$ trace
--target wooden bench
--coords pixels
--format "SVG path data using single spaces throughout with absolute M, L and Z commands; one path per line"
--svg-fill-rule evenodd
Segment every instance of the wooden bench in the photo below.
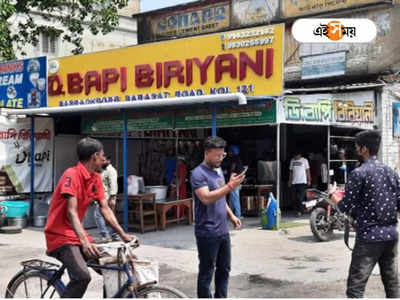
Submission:
M 165 230 L 167 223 L 179 223 L 180 221 L 187 220 L 189 225 L 193 223 L 193 212 L 192 214 L 193 206 L 193 198 L 188 198 L 186 199 L 177 200 L 171 201 L 156 201 L 157 215 L 158 213 L 160 228 L 161 230 Z M 166 214 L 168 210 L 176 205 L 177 208 L 177 216 L 172 218 L 167 218 Z M 187 216 L 179 216 L 179 206 L 184 205 L 187 209 Z

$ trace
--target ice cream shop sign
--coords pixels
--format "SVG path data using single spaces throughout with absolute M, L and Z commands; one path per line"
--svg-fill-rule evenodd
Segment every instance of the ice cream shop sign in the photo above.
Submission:
M 62 106 L 153 99 L 221 93 L 240 92 L 250 95 L 280 95 L 282 91 L 282 43 L 283 25 L 274 25 L 254 28 L 220 34 L 215 34 L 166 42 L 143 45 L 111 51 L 64 58 L 49 62 L 49 106 Z

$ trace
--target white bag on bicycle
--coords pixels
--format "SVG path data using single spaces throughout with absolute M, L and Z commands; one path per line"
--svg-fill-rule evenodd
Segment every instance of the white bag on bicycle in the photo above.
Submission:
M 106 296 L 108 298 L 112 298 L 120 289 L 127 280 L 128 279 L 125 273 L 123 272 L 113 270 L 109 270 L 103 269 L 102 272 Z M 109 264 L 109 266 L 119 266 L 116 264 Z
M 157 284 L 159 281 L 159 265 L 157 261 L 149 260 L 134 260 L 133 263 L 134 271 L 134 275 L 136 279 L 140 286 L 141 285 L 148 284 L 148 283 Z

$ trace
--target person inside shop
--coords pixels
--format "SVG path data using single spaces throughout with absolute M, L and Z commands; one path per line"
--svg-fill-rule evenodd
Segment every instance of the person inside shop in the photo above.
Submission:
M 222 168 L 226 182 L 228 182 L 230 177 L 232 173 L 240 174 L 243 169 L 243 165 L 241 160 L 239 156 L 240 151 L 240 147 L 236 145 L 230 145 L 228 148 L 228 154 L 222 163 Z M 229 194 L 229 205 L 232 211 L 236 217 L 241 218 L 241 213 L 240 194 L 239 196 L 240 190 L 240 185 L 238 187 L 232 190 Z
M 290 163 L 289 170 L 290 170 L 289 174 L 289 178 L 288 185 L 289 187 L 293 186 L 295 190 L 295 197 L 296 195 L 295 203 L 295 207 L 297 211 L 297 216 L 302 216 L 303 206 L 302 202 L 304 202 L 306 197 L 305 192 L 306 186 L 310 186 L 311 182 L 310 168 L 308 160 L 302 156 L 301 152 L 297 152 L 297 153 Z
M 178 161 L 177 166 L 177 170 L 174 174 L 174 177 L 172 181 L 171 186 L 170 198 L 171 200 L 182 199 L 186 199 L 187 197 L 187 180 L 188 172 L 187 167 L 185 161 L 185 156 L 181 155 L 178 155 L 177 158 Z M 178 217 L 178 209 L 179 211 L 179 216 L 181 217 L 185 215 L 185 205 L 181 205 L 174 211 L 175 217 Z M 177 193 L 177 187 L 178 189 L 178 196 Z
M 196 222 L 195 223 L 195 234 L 198 252 L 199 264 L 199 271 L 197 281 L 197 298 L 212 298 L 210 286 L 215 270 L 215 291 L 214 298 L 224 298 L 228 297 L 228 288 L 229 274 L 231 267 L 231 246 L 228 223 L 228 217 L 236 229 L 241 228 L 241 220 L 233 214 L 226 202 L 226 195 L 241 184 L 245 178 L 245 174 L 232 174 L 227 184 L 225 182 L 224 176 L 221 168 L 221 164 L 226 155 L 224 151 L 226 145 L 226 141 L 219 137 L 208 137 L 204 142 L 204 161 L 192 171 L 190 180 L 194 194 Z
M 188 173 L 187 167 L 185 161 L 185 156 L 179 154 L 177 158 L 178 160 L 176 175 L 176 180 L 178 187 L 178 198 L 181 199 L 186 199 L 187 197 L 187 184 L 186 184 Z
M 356 221 L 356 239 L 348 275 L 346 295 L 350 298 L 362 298 L 364 293 L 367 282 L 376 264 L 379 264 L 381 278 L 387 298 L 399 298 L 398 265 L 398 213 L 400 209 L 400 177 L 391 168 L 378 161 L 376 156 L 378 153 L 381 140 L 381 135 L 379 131 L 363 131 L 357 134 L 355 140 L 356 155 L 363 157 L 363 164 L 351 172 L 345 188 L 345 193 L 343 199 L 336 192 L 336 185 L 330 188 L 329 193 L 330 199 L 337 204 L 340 211 L 354 217 Z
M 347 173 L 346 152 L 344 148 L 340 148 L 338 151 L 338 160 L 341 162 L 335 162 L 334 165 L 334 180 L 337 184 L 342 185 L 346 184 L 347 178 Z
M 308 158 L 310 166 L 311 184 L 312 187 L 321 190 L 326 190 L 327 188 L 327 166 L 326 161 L 324 158 L 323 154 L 319 152 L 309 152 L 308 154 Z
M 77 145 L 77 153 L 79 161 L 76 166 L 68 168 L 61 177 L 52 196 L 46 225 L 44 229 L 47 247 L 47 254 L 59 260 L 65 265 L 71 280 L 60 297 L 67 298 L 79 298 L 83 297 L 91 278 L 86 262 L 87 259 L 100 257 L 100 252 L 93 243 L 93 239 L 84 229 L 82 222 L 91 201 L 99 201 L 100 211 L 104 218 L 125 242 L 133 241 L 133 236 L 127 234 L 120 226 L 113 212 L 110 208 L 105 197 L 103 184 L 99 172 L 103 165 L 105 160 L 102 143 L 95 139 L 88 137 L 80 140 Z
M 105 194 L 106 199 L 109 206 L 115 215 L 116 203 L 116 197 L 118 190 L 118 182 L 117 184 L 118 175 L 116 169 L 112 165 L 110 156 L 107 156 L 101 170 L 101 175 L 104 188 Z M 100 211 L 99 205 L 95 200 L 95 206 L 94 215 L 97 227 L 100 231 L 101 239 L 98 241 L 101 243 L 105 243 L 113 241 L 119 241 L 120 239 L 119 235 L 115 231 L 108 227 Z
M 313 188 L 317 188 L 320 184 L 321 178 L 321 163 L 318 159 L 316 154 L 313 152 L 309 152 L 308 154 L 308 158 L 310 166 L 311 185 Z
M 161 180 L 163 184 L 165 182 L 166 186 L 170 186 L 173 180 L 176 169 L 177 161 L 173 149 L 168 149 L 166 159 L 165 157 L 164 166 L 162 172 L 162 176 Z

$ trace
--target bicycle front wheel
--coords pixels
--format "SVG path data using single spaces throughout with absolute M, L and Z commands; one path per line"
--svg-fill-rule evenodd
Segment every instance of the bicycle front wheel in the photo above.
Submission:
M 178 290 L 174 288 L 166 286 L 157 285 L 153 285 L 153 286 L 144 287 L 144 288 L 138 290 L 136 294 L 137 299 L 138 298 L 188 298 L 187 296 Z M 130 294 L 127 290 L 123 293 L 122 298 L 130 298 L 131 296 Z
M 7 289 L 6 294 L 6 298 L 60 298 L 61 292 L 56 286 L 52 285 L 48 286 L 49 277 L 42 273 L 38 271 L 33 270 L 22 273 L 19 277 L 17 277 L 11 286 Z

